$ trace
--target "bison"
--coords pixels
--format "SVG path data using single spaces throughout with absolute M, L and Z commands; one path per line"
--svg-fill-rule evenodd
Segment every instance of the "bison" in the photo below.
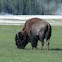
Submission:
M 41 50 L 43 48 L 44 44 L 44 39 L 46 39 L 47 45 L 47 50 L 49 50 L 49 44 L 52 30 L 52 28 L 50 24 L 42 19 L 36 18 L 32 18 L 26 21 L 22 30 L 22 31 L 17 33 L 15 37 L 15 41 L 18 48 L 23 49 L 24 49 L 26 45 L 30 42 L 31 42 L 32 50 L 35 46 L 36 49 L 37 47 L 38 40 L 40 40 L 42 45 L 41 46 Z

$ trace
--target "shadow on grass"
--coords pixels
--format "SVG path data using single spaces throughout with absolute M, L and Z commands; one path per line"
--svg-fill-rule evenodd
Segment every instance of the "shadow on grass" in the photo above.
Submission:
M 53 49 L 49 49 L 49 51 L 62 51 L 62 49 L 60 48 L 51 48 Z M 41 50 L 40 48 L 36 49 L 37 48 L 32 49 L 30 48 L 26 48 L 24 49 L 20 49 L 23 50 Z M 43 50 L 47 50 L 48 49 L 41 49 Z M 19 49 L 18 47 L 17 49 Z
M 33 48 L 35 49 L 30 48 L 26 48 L 23 50 L 41 50 L 39 49 Z
M 62 49 L 58 48 L 52 48 L 54 49 L 49 49 L 51 50 L 58 51 L 62 51 Z
M 54 49 L 49 49 L 50 52 L 50 50 L 53 51 L 62 51 L 62 49 L 58 48 L 52 48 Z M 30 49 L 26 48 L 23 50 L 42 50 L 40 49 Z M 46 49 L 41 49 L 44 50 L 48 50 Z

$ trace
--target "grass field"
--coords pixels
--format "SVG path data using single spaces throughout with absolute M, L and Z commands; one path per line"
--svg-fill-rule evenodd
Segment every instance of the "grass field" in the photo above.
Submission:
M 20 49 L 17 48 L 15 44 L 14 37 L 15 39 L 15 34 L 20 31 L 21 31 L 23 26 L 18 25 L 20 26 L 9 26 L 11 25 L 8 26 L 4 25 L 0 25 L 0 62 L 62 62 L 62 26 L 54 26 L 52 27 L 53 31 L 52 30 L 52 35 L 50 43 L 50 50 L 48 51 L 46 50 L 47 44 L 46 46 L 46 42 L 45 40 L 45 44 L 42 51 L 41 49 L 40 51 L 41 45 L 40 41 L 39 43 L 38 41 L 38 50 L 34 49 L 32 51 L 31 46 L 31 44 L 29 43 L 24 50 Z

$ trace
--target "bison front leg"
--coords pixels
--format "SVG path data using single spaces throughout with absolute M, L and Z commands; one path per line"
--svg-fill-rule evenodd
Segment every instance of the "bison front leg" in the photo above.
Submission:
M 35 48 L 37 49 L 37 44 L 35 43 L 31 43 L 32 49 Z
M 50 40 L 49 39 L 45 41 L 47 41 L 47 50 L 49 50 L 49 44 Z
M 31 43 L 32 49 L 35 48 L 37 49 L 37 45 L 38 41 L 36 37 L 35 39 L 32 35 L 31 37 Z
M 32 47 L 32 50 L 34 48 L 38 49 L 37 46 L 36 47 Z

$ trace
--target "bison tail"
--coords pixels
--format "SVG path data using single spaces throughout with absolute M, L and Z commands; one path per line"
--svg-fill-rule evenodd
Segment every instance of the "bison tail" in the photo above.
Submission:
M 45 35 L 46 40 L 50 39 L 51 35 L 52 29 L 51 25 L 48 25 L 48 29 L 46 33 L 46 37 Z

